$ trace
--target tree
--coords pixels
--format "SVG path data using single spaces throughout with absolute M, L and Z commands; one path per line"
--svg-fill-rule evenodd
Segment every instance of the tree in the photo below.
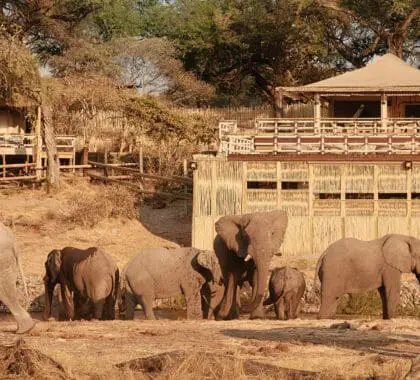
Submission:
M 210 0 L 205 2 L 198 0 L 178 0 L 167 6 L 171 11 L 165 27 L 160 31 L 160 35 L 165 35 L 176 41 L 180 49 L 182 59 L 186 69 L 195 73 L 199 78 L 215 85 L 219 95 L 238 97 L 245 93 L 248 98 L 261 97 L 275 105 L 275 86 L 286 85 L 318 79 L 329 68 L 325 63 L 327 52 L 322 45 L 321 34 L 312 28 L 315 19 L 310 15 L 304 20 L 300 19 L 301 2 L 296 0 L 289 1 L 283 0 L 245 0 L 241 1 L 227 0 Z
M 357 67 L 363 66 L 374 54 L 392 53 L 402 58 L 413 53 L 413 48 L 418 38 L 418 31 L 420 27 L 420 7 L 417 0 L 373 0 L 369 1 L 353 0 L 315 0 L 311 6 L 322 10 L 319 14 L 319 19 L 325 24 L 327 39 L 342 57 Z

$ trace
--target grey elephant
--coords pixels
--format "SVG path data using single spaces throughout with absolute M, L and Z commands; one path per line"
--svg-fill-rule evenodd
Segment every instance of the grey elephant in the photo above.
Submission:
M 19 303 L 19 297 L 16 285 L 17 275 L 19 270 L 23 282 L 26 295 L 28 298 L 28 294 L 24 277 L 19 258 L 14 237 L 12 233 L 4 224 L 0 223 L 0 299 L 8 308 L 16 320 L 18 327 L 16 333 L 20 334 L 28 332 L 34 327 L 35 323 L 29 314 Z
M 273 270 L 269 282 L 269 297 L 262 303 L 265 305 L 275 304 L 275 311 L 277 318 L 281 320 L 294 319 L 298 317 L 300 310 L 300 304 L 306 288 L 305 278 L 301 272 L 295 268 L 287 267 L 276 268 Z
M 261 212 L 239 215 L 222 217 L 215 224 L 217 235 L 214 242 L 214 249 L 219 260 L 223 275 L 225 287 L 225 292 L 217 314 L 217 320 L 237 318 L 239 314 L 237 304 L 237 287 L 246 280 L 252 285 L 252 298 L 250 304 L 242 308 L 245 312 L 251 312 L 251 318 L 260 318 L 264 316 L 263 305 L 263 299 L 266 291 L 269 274 L 269 266 L 273 255 L 279 252 L 288 223 L 288 218 L 286 212 L 281 210 L 266 212 Z
M 54 250 L 49 253 L 45 265 L 46 274 L 44 278 L 45 294 L 45 303 L 44 318 L 48 319 L 51 315 L 51 306 L 54 289 L 56 285 L 60 283 L 61 295 L 65 307 L 67 319 L 73 320 L 83 318 L 89 319 L 91 315 L 96 319 L 115 319 L 115 305 L 119 290 L 119 270 L 112 257 L 100 249 L 93 247 L 83 250 L 72 247 L 67 247 L 60 250 Z
M 345 238 L 331 244 L 321 256 L 318 261 L 315 275 L 319 277 L 321 284 L 321 303 L 318 318 L 329 318 L 335 314 L 340 296 L 344 294 L 360 293 L 374 289 L 378 289 L 381 297 L 383 308 L 383 319 L 394 318 L 400 295 L 400 284 L 401 274 L 413 272 L 420 283 L 420 240 L 410 236 L 390 234 L 379 239 L 368 241 L 363 241 L 353 238 Z
M 143 249 L 127 263 L 123 271 L 123 287 L 121 293 L 120 311 L 125 313 L 125 319 L 133 319 L 135 306 L 140 303 L 147 319 L 155 319 L 153 308 L 153 303 L 155 299 L 175 297 L 182 294 L 185 296 L 187 307 L 187 319 L 198 319 L 203 317 L 202 308 L 202 286 L 207 283 L 222 283 L 221 272 L 217 258 L 213 252 L 188 247 L 184 248 L 157 248 Z

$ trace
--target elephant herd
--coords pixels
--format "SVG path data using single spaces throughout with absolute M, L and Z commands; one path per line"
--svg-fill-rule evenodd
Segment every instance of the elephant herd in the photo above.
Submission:
M 55 285 L 60 284 L 60 297 L 67 319 L 115 319 L 117 306 L 126 319 L 133 319 L 135 307 L 140 304 L 147 319 L 155 319 L 152 302 L 156 299 L 185 296 L 188 319 L 213 318 L 220 320 L 239 318 L 237 289 L 248 282 L 252 290 L 252 295 L 248 304 L 241 307 L 242 311 L 249 312 L 251 319 L 264 317 L 264 305 L 274 304 L 277 319 L 292 319 L 298 316 L 302 297 L 305 291 L 305 278 L 297 269 L 288 267 L 276 268 L 270 273 L 269 267 L 273 255 L 279 253 L 289 220 L 284 210 L 221 217 L 215 224 L 217 235 L 214 241 L 214 252 L 189 247 L 177 248 L 151 248 L 142 250 L 128 262 L 121 273 L 112 257 L 100 249 L 94 247 L 83 250 L 71 247 L 50 251 L 45 262 L 45 303 L 44 318 L 49 319 L 52 312 L 53 296 Z M 318 318 L 328 318 L 334 316 L 340 296 L 346 293 L 358 293 L 377 288 L 381 296 L 383 307 L 383 319 L 394 318 L 399 299 L 401 274 L 413 272 L 420 283 L 420 240 L 408 236 L 391 234 L 372 241 L 363 241 L 352 238 L 342 239 L 330 245 L 318 260 L 315 277 L 321 284 L 321 303 Z M 24 333 L 33 328 L 34 323 L 28 312 L 19 305 L 16 284 L 18 270 L 23 276 L 12 232 L 0 223 L 0 299 L 10 310 L 18 324 L 17 333 Z M 264 301 L 268 286 L 269 295 Z

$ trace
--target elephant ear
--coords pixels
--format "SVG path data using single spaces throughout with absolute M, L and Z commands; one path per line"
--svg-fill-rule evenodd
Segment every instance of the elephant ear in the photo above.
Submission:
M 217 233 L 222 238 L 229 250 L 233 250 L 237 254 L 243 250 L 244 242 L 243 230 L 244 226 L 242 216 L 224 216 L 219 219 L 215 224 L 215 228 Z
M 412 259 L 411 246 L 408 241 L 406 241 L 400 237 L 394 236 L 390 236 L 385 242 L 383 246 L 383 253 L 385 261 L 387 264 L 403 273 L 407 273 L 411 272 L 412 268 Z
M 61 268 L 61 262 L 62 264 L 61 255 L 61 251 L 59 250 L 52 250 L 48 255 L 47 261 L 45 265 L 46 267 L 46 272 L 47 276 L 51 282 L 55 282 L 57 278 Z
M 200 251 L 200 252 L 197 256 L 197 263 L 201 266 L 209 270 L 211 273 L 213 277 L 213 282 L 220 283 L 221 279 L 222 281 L 222 276 L 220 266 L 217 257 L 214 252 L 203 250 L 205 251 Z

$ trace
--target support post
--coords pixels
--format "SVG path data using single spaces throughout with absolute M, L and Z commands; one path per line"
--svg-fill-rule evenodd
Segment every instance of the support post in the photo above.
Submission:
M 315 133 L 320 133 L 321 125 L 321 104 L 320 95 L 318 94 L 317 93 L 314 97 L 314 125 Z
M 35 173 L 37 182 L 38 181 L 40 181 L 42 176 L 42 160 L 41 156 L 42 148 L 41 123 L 41 108 L 39 105 L 37 108 L 37 117 L 35 127 L 35 144 L 33 148 L 34 150 L 33 155 L 34 153 L 35 163 L 36 163 L 35 168 L 36 173 Z
M 275 116 L 278 118 L 283 118 L 284 116 L 284 97 L 283 92 L 279 89 L 275 89 L 274 97 L 275 105 Z
M 383 132 L 388 132 L 387 129 L 388 114 L 387 103 L 387 96 L 386 94 L 382 94 L 381 97 L 381 125 Z
M 88 165 L 89 155 L 89 143 L 85 141 L 82 153 L 82 165 Z M 86 170 L 82 169 L 83 176 L 85 175 L 85 171 Z

